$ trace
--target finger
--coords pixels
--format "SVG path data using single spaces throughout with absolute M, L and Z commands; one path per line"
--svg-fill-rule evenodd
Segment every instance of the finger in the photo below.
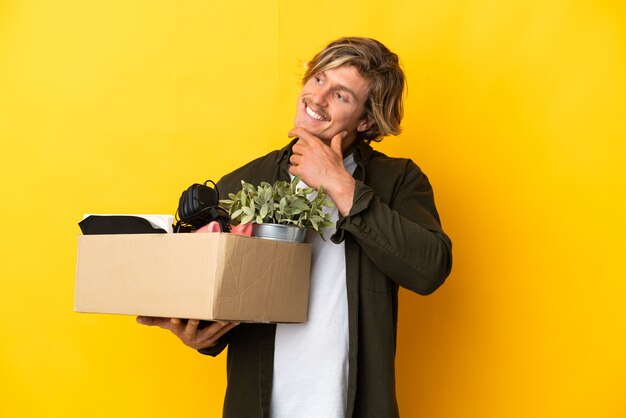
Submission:
M 214 333 L 208 333 L 198 338 L 198 345 L 206 348 L 207 347 L 214 345 L 216 341 L 233 328 L 240 323 L 229 323 L 218 330 Z M 203 332 L 207 330 L 203 330 Z
M 162 327 L 170 330 L 178 336 L 182 333 L 184 326 L 179 318 L 171 318 L 168 322 L 163 325 Z
M 330 145 L 332 150 L 338 155 L 342 157 L 343 157 L 343 153 L 342 148 L 343 139 L 348 135 L 347 131 L 342 131 L 342 132 L 336 135 L 331 139 L 331 143 Z
M 230 323 L 226 325 L 215 334 L 208 340 L 205 342 L 209 344 L 213 344 L 220 338 L 229 331 L 238 325 L 240 324 L 238 323 Z
M 215 321 L 210 324 L 210 325 L 201 330 L 198 334 L 198 341 L 202 342 L 207 340 L 212 337 L 229 324 L 228 322 Z
M 153 317 L 141 316 L 137 316 L 136 318 L 136 322 L 143 325 L 149 326 L 153 326 L 155 318 Z
M 148 326 L 158 326 L 163 328 L 167 328 L 168 323 L 169 325 L 169 319 L 167 318 L 153 317 L 142 316 L 138 316 L 136 319 L 137 323 Z
M 299 142 L 301 141 L 306 144 L 314 138 L 317 138 L 305 129 L 300 127 L 296 127 L 296 128 L 291 129 L 287 135 L 291 138 L 295 138 L 295 137 L 299 138 Z
M 292 155 L 289 160 L 292 165 L 299 165 L 302 161 L 302 156 L 292 154 Z
M 307 147 L 304 142 L 301 142 L 301 138 L 292 148 L 292 154 L 296 154 L 303 155 Z
M 198 326 L 200 321 L 196 319 L 189 319 L 186 325 L 184 332 L 188 337 L 194 337 L 197 331 Z
M 291 138 L 299 137 L 299 135 L 298 133 L 303 131 L 303 129 L 301 128 L 292 128 L 288 133 L 288 137 Z

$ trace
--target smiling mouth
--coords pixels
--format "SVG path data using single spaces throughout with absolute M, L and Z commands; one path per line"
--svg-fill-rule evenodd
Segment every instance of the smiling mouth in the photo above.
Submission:
M 305 111 L 309 117 L 310 117 L 315 120 L 320 121 L 329 121 L 330 117 L 322 111 L 319 109 L 315 109 L 309 105 L 309 104 L 305 99 L 304 101 Z

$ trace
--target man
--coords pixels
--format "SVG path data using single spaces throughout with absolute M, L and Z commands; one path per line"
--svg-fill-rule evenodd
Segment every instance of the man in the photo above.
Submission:
M 441 228 L 430 185 L 426 177 L 412 161 L 388 157 L 370 148 L 369 142 L 390 134 L 398 135 L 403 114 L 402 97 L 405 81 L 396 56 L 378 41 L 365 38 L 343 38 L 331 43 L 308 63 L 296 109 L 295 126 L 288 134 L 295 139 L 286 147 L 251 162 L 223 178 L 218 184 L 221 193 L 236 192 L 242 179 L 254 184 L 299 176 L 306 185 L 316 188 L 322 185 L 336 206 L 334 217 L 336 228 L 328 228 L 326 241 L 312 233 L 313 253 L 308 321 L 303 324 L 252 324 L 214 323 L 200 330 L 196 320 L 187 321 L 139 317 L 138 322 L 168 328 L 186 344 L 205 354 L 216 356 L 228 345 L 228 385 L 224 406 L 224 417 L 397 417 L 398 411 L 395 395 L 394 363 L 397 325 L 398 290 L 399 285 L 423 295 L 430 294 L 442 284 L 451 270 L 451 242 Z

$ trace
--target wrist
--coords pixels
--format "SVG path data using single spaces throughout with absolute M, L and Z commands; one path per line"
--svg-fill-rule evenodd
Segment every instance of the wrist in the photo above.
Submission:
M 330 196 L 338 210 L 339 214 L 344 217 L 348 215 L 353 205 L 354 194 L 356 185 L 355 179 L 346 171 L 333 185 L 332 189 L 326 189 L 326 193 Z

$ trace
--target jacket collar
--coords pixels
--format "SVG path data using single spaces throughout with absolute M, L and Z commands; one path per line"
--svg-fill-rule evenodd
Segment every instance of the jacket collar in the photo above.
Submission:
M 369 160 L 372 154 L 373 150 L 369 143 L 362 140 L 358 140 L 355 145 L 353 152 L 355 161 L 360 165 L 362 164 L 365 165 Z

